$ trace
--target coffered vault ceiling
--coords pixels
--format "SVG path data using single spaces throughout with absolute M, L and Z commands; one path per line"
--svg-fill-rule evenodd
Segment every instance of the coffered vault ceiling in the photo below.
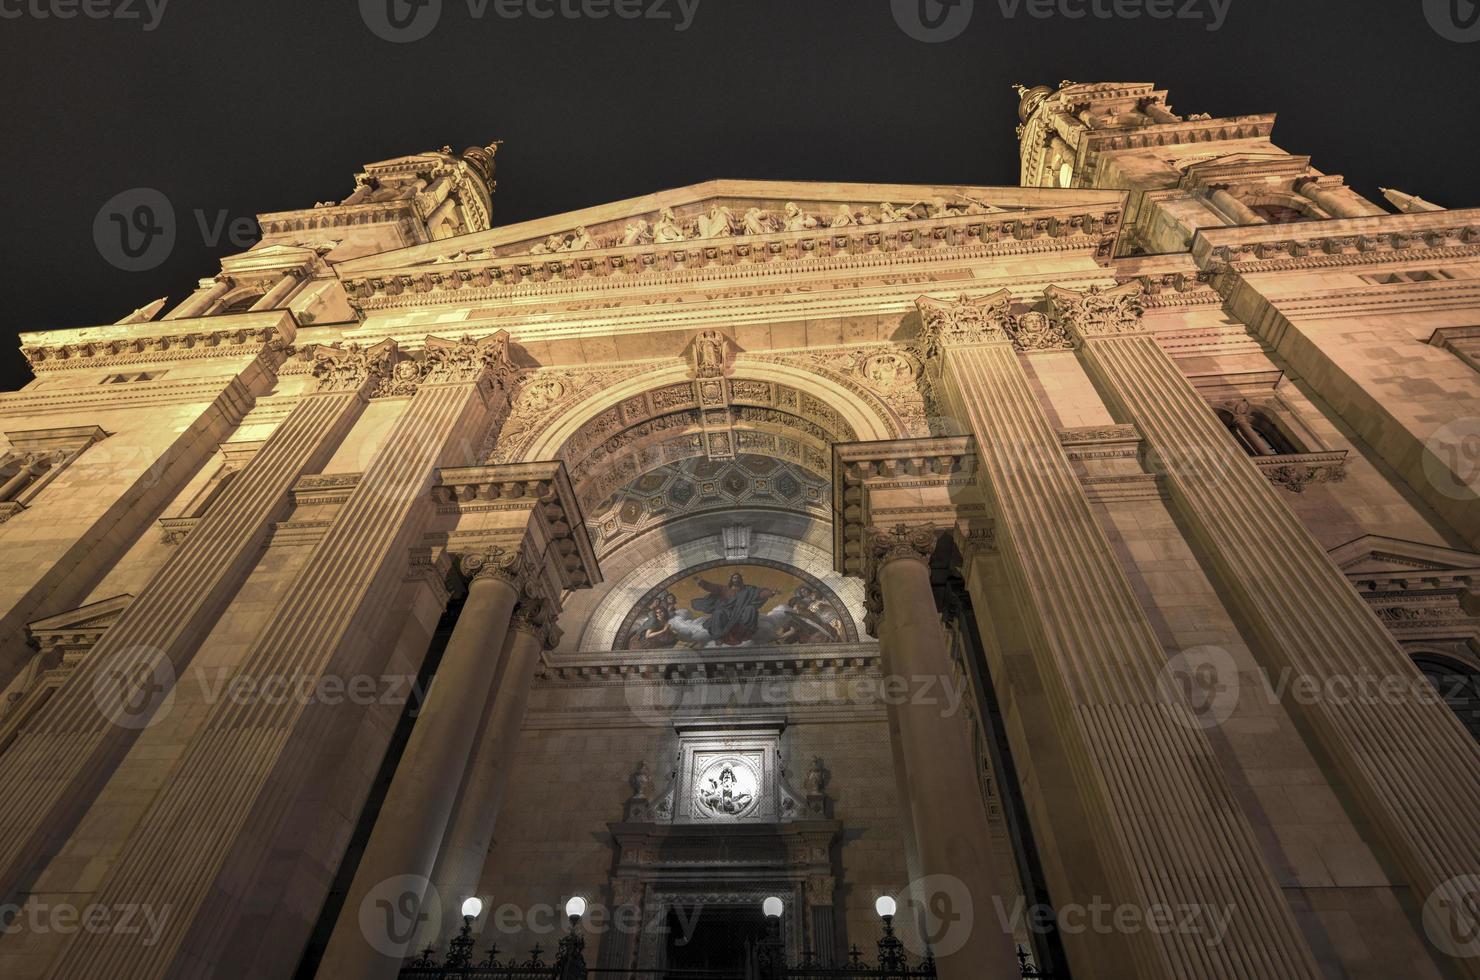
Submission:
M 663 465 L 627 483 L 591 510 L 587 518 L 599 553 L 607 554 L 643 532 L 679 518 L 715 511 L 746 509 L 778 509 L 810 514 L 824 520 L 828 518 L 829 482 L 798 464 L 762 455 L 742 454 L 730 460 L 713 461 L 702 457 Z

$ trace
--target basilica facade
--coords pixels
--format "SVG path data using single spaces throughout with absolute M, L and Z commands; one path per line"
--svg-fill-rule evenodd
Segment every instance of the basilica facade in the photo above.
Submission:
M 494 228 L 496 145 L 422 153 L 367 165 L 345 199 L 259 216 L 263 236 L 177 305 L 154 303 L 110 325 L 22 334 L 34 381 L 0 397 L 0 974 L 8 978 L 385 977 L 442 959 L 460 929 L 496 964 L 581 947 L 584 975 L 620 979 L 754 975 L 758 947 L 776 943 L 787 970 L 873 960 L 884 911 L 911 967 L 950 979 L 1480 977 L 1480 211 L 1449 210 L 1394 190 L 1380 206 L 1273 140 L 1274 115 L 1180 115 L 1151 83 L 1065 84 L 1020 90 L 1021 183 L 1015 187 L 716 181 Z

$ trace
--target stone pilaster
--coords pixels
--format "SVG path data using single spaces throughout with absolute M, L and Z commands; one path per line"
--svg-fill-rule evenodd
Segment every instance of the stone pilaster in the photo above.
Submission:
M 217 701 L 117 858 L 98 891 L 98 902 L 172 909 L 157 942 L 146 946 L 137 935 L 79 935 L 52 967 L 52 976 L 101 975 L 146 977 L 230 970 L 219 958 L 246 952 L 226 940 L 246 910 L 240 897 L 261 886 L 255 876 L 270 852 L 297 845 L 290 819 L 317 760 L 315 751 L 335 724 L 351 722 L 352 706 L 294 698 L 275 702 L 230 698 Z M 507 337 L 501 334 L 479 344 L 468 340 L 439 348 L 435 364 L 306 561 L 298 581 L 287 587 L 268 625 L 251 642 L 243 658 L 243 671 L 261 678 L 344 678 L 352 676 L 384 623 L 384 613 L 404 576 L 406 551 L 419 539 L 432 510 L 427 493 L 437 467 L 447 464 L 507 407 Z M 302 943 L 313 912 L 306 911 L 299 935 L 253 933 L 255 943 Z M 323 379 L 342 378 L 349 369 L 342 358 L 317 373 Z
M 304 399 L 284 420 L 74 674 L 0 760 L 0 790 L 7 802 L 0 814 L 0 893 L 13 897 L 68 834 L 187 665 L 224 606 L 250 572 L 269 526 L 283 514 L 289 488 L 305 473 L 314 471 L 328 460 L 362 410 L 374 367 L 368 362 Z
M 1426 681 L 1378 618 L 1279 495 L 1228 436 L 1222 424 L 1143 325 L 1139 282 L 1109 290 L 1080 293 L 1050 287 L 1048 292 L 1055 317 L 1081 341 L 1084 365 L 1128 420 L 1136 424 L 1159 461 L 1174 503 L 1206 550 L 1232 601 L 1259 637 L 1258 649 L 1270 674 L 1313 681 L 1321 691 L 1362 689 L 1383 692 L 1382 697 L 1299 699 L 1298 710 L 1402 868 L 1419 905 L 1448 880 L 1480 869 L 1480 750 L 1448 706 L 1431 695 Z M 1480 976 L 1480 960 L 1469 959 L 1466 976 Z
M 1168 701 L 1156 681 L 1166 659 L 1014 350 L 1010 296 L 1005 290 L 986 298 L 949 303 L 922 297 L 923 339 L 940 400 L 976 438 L 979 484 L 995 514 L 996 535 L 1081 804 L 1099 829 L 1094 846 L 1113 895 L 1086 894 L 1074 868 L 1067 869 L 1069 894 L 1056 890 L 1058 903 L 1106 900 L 1143 909 L 1196 906 L 1227 911 L 1229 928 L 1221 944 L 1185 931 L 1143 932 L 1126 938 L 1134 963 L 1099 963 L 1087 946 L 1077 954 L 1072 936 L 1065 939 L 1078 975 L 1316 977 L 1319 970 L 1202 731 L 1183 701 Z M 990 596 L 972 596 L 979 608 L 990 608 Z
M 939 951 L 939 975 L 947 980 L 1017 976 L 1012 938 L 991 915 L 1002 877 L 994 867 L 985 810 L 974 802 L 962 805 L 957 793 L 976 782 L 964 719 L 955 716 L 941 699 L 921 699 L 891 706 L 891 726 L 896 735 L 901 803 L 913 834 L 921 876 L 911 894 L 927 912 L 945 919 L 964 915 L 966 910 L 933 908 L 924 884 L 931 876 L 949 876 L 963 883 L 973 907 L 974 925 L 959 946 L 955 934 L 948 935 Z M 866 575 L 878 600 L 874 609 L 885 677 L 909 690 L 945 690 L 953 680 L 949 652 L 931 584 L 929 562 L 938 538 L 933 527 L 899 527 L 891 530 L 873 529 L 866 540 Z

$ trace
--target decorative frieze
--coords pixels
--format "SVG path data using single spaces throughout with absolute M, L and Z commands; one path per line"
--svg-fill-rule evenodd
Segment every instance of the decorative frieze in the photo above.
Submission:
M 179 330 L 188 323 L 198 325 L 201 321 L 168 321 L 97 329 L 98 338 L 55 344 L 24 343 L 29 338 L 43 335 L 23 335 L 22 352 L 35 373 L 80 369 L 100 369 L 148 362 L 173 361 L 236 356 L 267 351 L 282 354 L 291 341 L 272 320 L 262 325 L 263 316 L 257 315 L 257 324 L 245 325 L 238 318 L 222 318 L 217 329 Z M 174 327 L 180 332 L 169 333 L 159 332 Z M 85 337 L 90 331 L 75 331 Z

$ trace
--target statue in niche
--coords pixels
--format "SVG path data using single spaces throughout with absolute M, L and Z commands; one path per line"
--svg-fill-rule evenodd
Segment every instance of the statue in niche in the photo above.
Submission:
M 818 219 L 805 213 L 796 203 L 792 202 L 785 205 L 785 215 L 783 221 L 784 230 L 789 231 L 809 230 L 818 227 Z
M 807 797 L 811 800 L 824 797 L 827 784 L 831 774 L 826 770 L 822 758 L 818 756 L 813 758 L 813 765 L 806 775 L 805 780 L 805 788 Z
M 633 792 L 631 802 L 645 801 L 651 801 L 654 783 L 645 761 L 640 761 L 628 780 Z
M 661 209 L 657 222 L 653 228 L 653 238 L 658 243 L 670 243 L 684 241 L 686 237 L 671 207 L 665 207 Z
M 729 339 L 717 331 L 705 331 L 698 336 L 694 343 L 694 358 L 696 377 L 701 379 L 723 377 L 727 368 L 730 349 Z

